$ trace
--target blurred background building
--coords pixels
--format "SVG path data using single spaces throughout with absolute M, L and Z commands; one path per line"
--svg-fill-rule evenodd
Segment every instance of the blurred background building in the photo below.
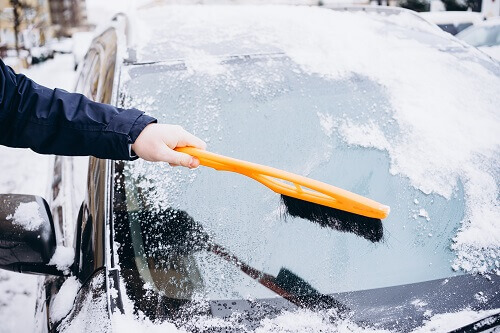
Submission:
M 90 28 L 87 18 L 86 4 L 85 0 L 48 0 L 49 5 L 51 20 L 54 30 L 55 35 L 58 37 L 69 37 L 76 31 L 89 30 Z
M 43 45 L 47 39 L 52 37 L 51 23 L 48 2 L 45 0 L 0 0 L 0 47 L 7 49 L 13 48 L 14 49 L 28 49 L 35 45 Z
M 52 57 L 55 50 L 48 47 L 56 38 L 71 37 L 76 31 L 90 31 L 94 27 L 87 22 L 86 0 L 0 0 L 0 56 L 13 67 L 25 67 Z M 17 60 L 12 59 L 14 56 Z

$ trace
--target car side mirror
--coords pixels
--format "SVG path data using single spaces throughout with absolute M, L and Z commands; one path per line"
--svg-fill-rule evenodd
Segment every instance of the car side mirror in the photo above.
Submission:
M 63 272 L 57 270 L 55 266 L 49 264 L 50 261 L 56 250 L 56 240 L 53 222 L 49 207 L 46 201 L 41 197 L 32 195 L 12 194 L 0 194 L 0 268 L 22 273 L 63 275 Z

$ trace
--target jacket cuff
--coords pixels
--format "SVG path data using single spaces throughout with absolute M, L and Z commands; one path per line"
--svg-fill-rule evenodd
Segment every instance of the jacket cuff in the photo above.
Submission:
M 132 150 L 131 146 L 135 141 L 142 131 L 146 126 L 152 123 L 156 123 L 157 121 L 158 120 L 145 114 L 143 114 L 137 118 L 130 131 L 129 136 L 129 158 L 130 160 L 134 160 L 138 159 L 138 155 Z
M 131 149 L 131 144 L 134 143 L 137 138 L 144 128 L 149 124 L 157 121 L 155 118 L 145 115 L 144 112 L 134 109 L 119 109 L 121 112 L 114 116 L 106 127 L 106 131 L 123 135 L 127 138 L 124 146 L 120 147 L 120 151 L 126 154 L 120 153 L 121 159 L 133 160 L 139 158 Z
M 149 116 L 142 112 L 141 111 L 141 115 L 135 119 L 135 121 L 131 127 L 129 133 L 128 132 L 130 142 L 128 143 L 133 144 L 144 128 L 148 125 L 152 123 L 157 123 L 157 119 Z

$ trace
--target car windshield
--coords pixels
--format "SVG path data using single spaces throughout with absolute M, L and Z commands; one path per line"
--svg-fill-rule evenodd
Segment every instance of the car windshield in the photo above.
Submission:
M 476 47 L 487 46 L 491 46 L 500 45 L 500 23 L 499 25 L 483 26 L 473 27 L 462 32 L 457 37 L 463 40 L 469 44 Z
M 271 300 L 284 303 L 303 293 L 320 297 L 334 293 L 363 291 L 446 278 L 467 279 L 462 272 L 493 272 L 498 264 L 498 229 L 493 225 L 498 219 L 499 158 L 498 115 L 500 68 L 488 57 L 466 47 L 436 27 L 407 16 L 344 13 L 303 8 L 275 9 L 223 7 L 212 9 L 174 7 L 165 12 L 148 11 L 143 22 L 156 22 L 149 38 L 136 52 L 128 52 L 133 59 L 121 68 L 117 105 L 146 111 L 162 123 L 179 124 L 208 143 L 208 151 L 293 172 L 351 191 L 392 207 L 390 215 L 380 223 L 331 223 L 320 218 L 308 219 L 297 217 L 298 202 L 285 206 L 280 196 L 261 184 L 243 175 L 203 167 L 193 170 L 140 161 L 115 163 L 114 225 L 121 272 L 130 296 L 143 312 L 168 311 L 192 300 Z M 242 56 L 230 56 L 236 43 L 238 51 L 254 51 Z M 161 61 L 173 55 L 180 61 Z M 308 23 L 319 19 L 328 29 L 321 25 Z M 311 16 L 307 22 L 301 19 L 305 13 Z M 350 34 L 336 33 L 349 28 Z
M 277 296 L 274 292 L 246 274 L 243 268 L 203 243 L 215 244 L 227 254 L 256 270 L 276 277 L 286 268 L 324 294 L 406 284 L 456 275 L 450 264 L 454 256 L 449 246 L 464 214 L 463 192 L 460 188 L 454 197 L 448 200 L 438 195 L 426 195 L 412 186 L 407 178 L 390 174 L 388 154 L 380 150 L 351 147 L 333 132 L 334 123 L 340 119 L 372 118 L 387 124 L 383 130 L 389 134 L 399 131 L 397 124 L 390 119 L 391 107 L 383 87 L 364 76 L 335 80 L 305 73 L 286 56 L 266 56 L 229 59 L 220 66 L 221 73 L 191 73 L 182 63 L 133 66 L 126 69 L 127 80 L 122 98 L 123 105 L 140 107 L 158 118 L 159 122 L 179 124 L 207 141 L 210 151 L 283 169 L 326 182 L 392 206 L 392 213 L 383 223 L 353 232 L 324 227 L 319 223 L 290 216 L 278 195 L 259 183 L 241 175 L 201 167 L 194 171 L 141 161 L 118 164 L 131 235 L 131 243 L 136 266 L 143 280 L 154 292 L 163 293 L 172 298 L 188 299 L 199 293 L 213 299 L 267 298 Z

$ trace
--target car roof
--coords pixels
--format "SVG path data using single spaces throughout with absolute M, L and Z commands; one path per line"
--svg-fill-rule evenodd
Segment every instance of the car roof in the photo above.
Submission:
M 462 23 L 469 23 L 467 22 L 478 23 L 483 21 L 483 17 L 481 13 L 464 11 L 445 11 L 441 12 L 426 12 L 418 13 L 423 17 L 429 21 L 438 24 L 454 24 L 456 25 Z
M 380 10 L 370 7 L 359 7 L 351 9 L 346 7 L 333 9 L 305 6 L 249 6 L 245 5 L 231 6 L 194 6 L 161 5 L 157 6 L 147 6 L 138 10 L 135 15 L 129 18 L 130 26 L 129 62 L 146 63 L 179 59 L 196 59 L 212 57 L 225 57 L 235 55 L 242 55 L 288 53 L 293 49 L 299 48 L 303 51 L 316 51 L 304 45 L 293 45 L 293 38 L 288 38 L 284 43 L 279 35 L 287 31 L 310 31 L 317 21 L 326 19 L 336 23 L 337 31 L 325 32 L 319 24 L 312 29 L 318 32 L 313 38 L 324 38 L 328 35 L 335 39 L 342 30 L 357 35 L 356 42 L 362 43 L 364 29 L 371 29 L 369 21 L 381 23 L 388 28 L 402 29 L 415 34 L 424 33 L 438 36 L 442 45 L 457 43 L 439 29 L 412 12 L 404 9 Z
M 475 26 L 495 26 L 500 25 L 500 17 L 493 17 L 481 22 L 475 24 Z

